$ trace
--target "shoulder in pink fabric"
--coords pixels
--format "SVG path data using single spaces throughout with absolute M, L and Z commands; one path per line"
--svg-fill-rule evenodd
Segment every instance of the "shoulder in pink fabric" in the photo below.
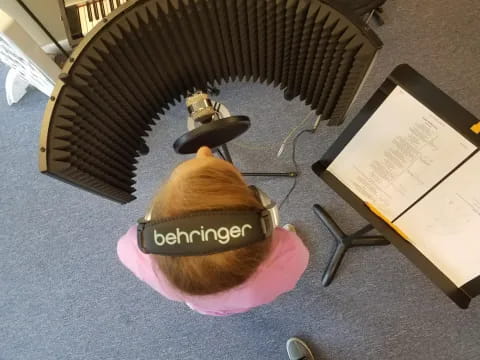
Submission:
M 276 228 L 272 236 L 272 247 L 269 255 L 252 276 L 243 284 L 227 291 L 216 294 L 204 296 L 194 296 L 183 293 L 171 285 L 160 270 L 153 262 L 150 256 L 141 252 L 137 247 L 136 232 L 136 226 L 132 226 L 128 231 L 119 241 L 117 247 L 117 253 L 122 263 L 135 274 L 138 278 L 169 299 L 184 302 L 192 309 L 200 313 L 208 315 L 221 316 L 244 312 L 254 307 L 272 302 L 278 296 L 293 289 L 308 265 L 309 252 L 297 234 L 281 228 Z

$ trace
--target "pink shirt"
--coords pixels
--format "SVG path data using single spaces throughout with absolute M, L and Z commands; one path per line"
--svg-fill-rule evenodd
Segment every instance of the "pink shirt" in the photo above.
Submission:
M 276 228 L 272 236 L 272 245 L 270 254 L 251 277 L 244 283 L 236 287 L 218 294 L 199 296 L 185 294 L 171 285 L 159 268 L 153 261 L 152 257 L 141 252 L 137 245 L 137 225 L 131 227 L 125 235 L 120 238 L 117 245 L 117 252 L 121 262 L 139 278 L 161 294 L 171 300 L 184 302 L 193 310 L 206 315 L 222 316 L 245 312 L 254 307 L 262 305 L 273 301 L 280 295 L 293 289 L 306 268 L 309 260 L 309 253 L 302 241 L 295 232 L 290 232 L 282 228 Z

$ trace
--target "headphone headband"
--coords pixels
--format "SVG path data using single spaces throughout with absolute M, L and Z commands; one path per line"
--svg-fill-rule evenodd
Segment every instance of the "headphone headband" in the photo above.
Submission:
M 207 255 L 240 248 L 268 238 L 276 225 L 272 223 L 270 211 L 266 209 L 262 211 L 254 210 L 219 210 L 195 212 L 188 215 L 164 219 L 160 221 L 150 222 L 143 218 L 139 220 L 137 237 L 139 249 L 146 253 L 174 256 Z

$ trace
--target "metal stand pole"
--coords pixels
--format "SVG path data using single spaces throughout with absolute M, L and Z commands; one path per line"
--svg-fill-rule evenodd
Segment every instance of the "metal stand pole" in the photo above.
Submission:
M 373 230 L 373 225 L 369 224 L 351 235 L 346 235 L 325 210 L 320 205 L 316 204 L 313 207 L 314 212 L 335 238 L 336 242 L 335 250 L 330 259 L 322 278 L 322 284 L 327 287 L 331 282 L 341 262 L 346 251 L 351 247 L 364 246 L 381 246 L 388 245 L 391 243 L 382 236 L 365 236 L 369 231 Z
M 227 161 L 233 164 L 233 161 L 230 153 L 228 148 L 226 144 L 222 145 L 221 144 L 222 153 L 224 156 L 226 161 Z
M 245 176 L 256 176 L 260 177 L 264 176 L 267 177 L 271 176 L 276 177 L 297 177 L 298 174 L 296 172 L 280 173 L 266 173 L 256 172 L 252 173 L 248 172 L 242 172 L 242 175 Z

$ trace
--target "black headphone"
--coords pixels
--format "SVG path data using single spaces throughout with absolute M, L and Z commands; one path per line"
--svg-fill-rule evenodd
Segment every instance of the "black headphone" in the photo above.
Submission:
M 166 218 L 159 221 L 151 221 L 151 208 L 146 216 L 138 220 L 137 233 L 138 246 L 143 253 L 156 254 L 171 256 L 183 256 L 206 255 L 218 253 L 236 249 L 264 240 L 271 236 L 274 229 L 279 223 L 278 206 L 264 192 L 254 186 L 250 186 L 264 208 L 260 210 L 215 210 L 194 212 L 185 216 Z

